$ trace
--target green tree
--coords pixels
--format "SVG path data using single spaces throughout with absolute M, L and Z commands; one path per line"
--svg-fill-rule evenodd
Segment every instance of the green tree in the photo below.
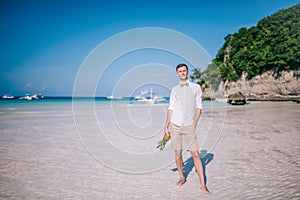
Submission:
M 237 33 L 229 34 L 225 37 L 225 41 L 223 45 L 219 50 L 213 62 L 217 65 L 217 69 L 221 75 L 222 79 L 225 80 L 235 81 L 240 78 L 244 71 L 247 73 L 247 78 L 249 79 L 268 70 L 273 70 L 276 74 L 284 70 L 290 70 L 299 69 L 300 63 L 300 4 L 298 4 L 288 9 L 281 10 L 270 16 L 261 19 L 256 26 L 251 27 L 248 29 L 244 27 L 239 29 Z

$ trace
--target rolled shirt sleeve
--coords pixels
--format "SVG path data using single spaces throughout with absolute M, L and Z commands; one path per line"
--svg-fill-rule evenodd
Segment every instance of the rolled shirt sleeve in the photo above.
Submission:
M 202 109 L 202 91 L 200 85 L 198 85 L 196 93 L 196 106 L 198 109 Z
M 176 101 L 176 97 L 174 93 L 173 88 L 170 95 L 169 104 L 169 105 L 168 109 L 171 110 L 175 110 L 177 106 Z

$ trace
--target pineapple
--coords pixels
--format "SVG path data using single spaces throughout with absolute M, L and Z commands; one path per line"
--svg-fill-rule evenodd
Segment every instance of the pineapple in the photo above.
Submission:
M 164 148 L 166 144 L 169 140 L 171 136 L 170 137 L 170 132 L 166 133 L 165 132 L 163 139 L 162 140 L 158 142 L 158 144 L 156 148 L 158 148 L 162 151 Z

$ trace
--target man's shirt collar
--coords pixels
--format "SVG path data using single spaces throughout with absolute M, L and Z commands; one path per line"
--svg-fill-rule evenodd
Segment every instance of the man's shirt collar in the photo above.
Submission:
M 180 87 L 187 86 L 189 86 L 189 80 L 185 80 L 187 81 L 182 82 L 184 81 L 180 81 Z

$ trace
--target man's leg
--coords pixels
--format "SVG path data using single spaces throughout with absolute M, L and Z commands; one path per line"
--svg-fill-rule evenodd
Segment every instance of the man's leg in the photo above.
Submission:
M 183 171 L 183 163 L 182 154 L 182 150 L 175 150 L 175 155 L 176 163 L 180 177 L 180 179 L 177 183 L 177 186 L 180 186 L 184 184 L 186 180 L 185 179 Z
M 206 186 L 204 179 L 204 173 L 203 166 L 201 161 L 200 156 L 198 151 L 189 151 L 191 152 L 191 156 L 193 157 L 195 167 L 197 171 L 200 181 L 201 188 L 204 192 L 206 194 L 211 194 Z
M 172 123 L 170 124 L 171 142 L 172 142 L 171 145 L 172 147 L 175 151 L 175 160 L 180 177 L 180 179 L 177 183 L 177 186 L 180 186 L 184 184 L 185 183 L 185 179 L 183 171 L 183 167 L 182 150 L 182 135 L 180 131 L 180 127 Z

